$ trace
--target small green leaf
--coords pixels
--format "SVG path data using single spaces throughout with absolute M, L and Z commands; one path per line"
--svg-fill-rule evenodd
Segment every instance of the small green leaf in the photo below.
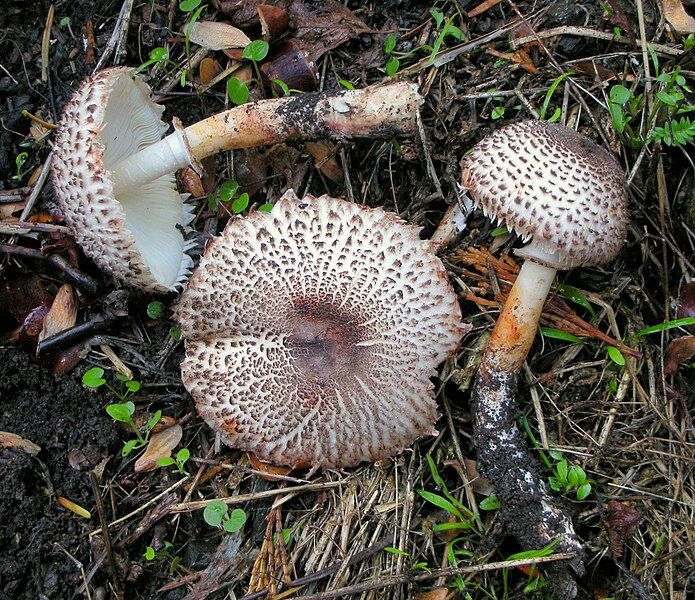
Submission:
M 541 327 L 540 329 L 543 336 L 545 337 L 567 341 L 573 343 L 580 344 L 584 342 L 581 339 L 574 335 L 570 333 L 557 329 L 545 327 Z
M 505 113 L 506 109 L 504 106 L 495 106 L 491 112 L 491 116 L 492 120 L 497 120 L 503 117 Z
M 162 414 L 162 410 L 157 410 L 151 418 L 147 421 L 146 425 L 146 429 L 147 431 L 151 431 L 161 418 Z
M 622 85 L 613 85 L 610 90 L 609 97 L 610 101 L 617 104 L 622 105 L 626 104 L 630 100 L 631 94 L 629 89 Z
M 397 41 L 397 37 L 394 35 L 389 35 L 386 39 L 384 43 L 384 51 L 387 55 L 392 53 L 395 48 Z
M 387 76 L 393 76 L 398 72 L 400 64 L 399 60 L 395 57 L 391 57 L 385 64 L 385 71 Z
M 170 328 L 169 332 L 169 336 L 175 341 L 180 341 L 181 339 L 181 331 L 179 327 L 175 326 L 174 326 Z
M 492 495 L 483 499 L 479 504 L 479 508 L 483 510 L 494 510 L 500 508 L 501 504 L 499 500 L 496 495 Z
M 232 202 L 231 209 L 234 214 L 239 214 L 243 212 L 248 206 L 250 201 L 249 194 L 245 192 Z
M 639 337 L 650 334 L 662 332 L 673 328 L 692 325 L 695 325 L 695 317 L 686 317 L 684 318 L 678 319 L 645 328 L 639 331 L 635 335 L 635 337 Z
M 473 525 L 468 521 L 462 521 L 458 522 L 448 522 L 436 524 L 431 529 L 436 532 L 466 530 L 472 529 Z
M 202 0 L 180 0 L 179 7 L 181 11 L 186 12 L 190 12 L 195 9 L 201 4 Z
M 261 205 L 260 205 L 257 210 L 261 212 L 264 212 L 269 213 L 272 211 L 274 204 L 272 203 L 265 203 Z
M 206 506 L 203 512 L 203 517 L 206 523 L 214 527 L 219 526 L 227 512 L 227 506 L 223 501 L 216 500 Z
M 128 409 L 126 403 L 120 403 L 116 404 L 111 404 L 106 407 L 106 411 L 112 419 L 118 422 L 129 423 L 132 417 L 131 418 L 132 413 Z
M 182 465 L 186 463 L 190 457 L 190 450 L 187 448 L 182 448 L 177 452 L 176 459 L 177 464 Z
M 128 380 L 130 381 L 125 381 L 124 384 L 126 388 L 129 392 L 134 393 L 140 390 L 141 388 L 141 384 L 139 381 L 133 380 Z
M 348 90 L 354 90 L 355 86 L 349 81 L 344 79 L 340 79 L 338 82 L 340 85 Z
M 572 466 L 569 470 L 567 474 L 567 482 L 570 486 L 575 487 L 579 485 L 581 481 L 579 472 L 578 467 Z
M 153 301 L 148 304 L 147 309 L 147 313 L 148 317 L 152 319 L 156 319 L 160 317 L 163 313 L 164 309 L 164 304 L 159 301 Z
M 562 460 L 557 464 L 556 469 L 557 478 L 560 483 L 567 483 L 568 468 L 568 464 L 566 460 Z
M 384 551 L 395 555 L 406 557 L 410 557 L 410 554 L 400 549 L 394 547 L 388 546 L 384 548 Z
M 254 40 L 245 47 L 242 53 L 243 58 L 257 62 L 261 61 L 267 56 L 269 49 L 269 44 L 263 40 Z
M 229 202 L 236 196 L 239 186 L 239 184 L 235 181 L 226 181 L 221 184 L 219 191 L 219 197 L 222 202 Z
M 64 17 L 60 20 L 59 24 L 59 28 L 64 28 L 71 24 L 69 23 L 71 22 L 70 17 Z
M 418 494 L 424 499 L 434 505 L 448 512 L 462 521 L 465 520 L 463 515 L 450 501 L 436 494 L 423 490 L 417 490 Z
M 561 296 L 588 310 L 592 316 L 595 316 L 595 311 L 583 294 L 580 289 L 567 285 L 563 285 L 558 289 Z
M 438 30 L 441 26 L 444 19 L 444 14 L 436 8 L 432 7 L 429 11 L 435 22 L 436 27 Z
M 247 516 L 244 510 L 236 508 L 231 513 L 228 519 L 224 523 L 223 528 L 229 533 L 233 533 L 241 530 L 247 519 Z
M 168 58 L 168 50 L 163 47 L 159 47 L 152 49 L 149 55 L 151 61 L 160 62 Z
M 90 388 L 97 388 L 101 386 L 106 383 L 105 379 L 103 377 L 104 373 L 104 369 L 97 367 L 93 367 L 84 373 L 82 380 L 82 384 Z
M 152 561 L 155 557 L 155 551 L 151 546 L 147 546 L 145 552 L 143 556 L 147 561 Z
M 157 466 L 162 467 L 167 467 L 175 464 L 175 462 L 173 458 L 166 456 L 157 459 L 156 464 Z
M 587 482 L 577 488 L 576 494 L 577 500 L 581 501 L 587 498 L 591 491 L 591 484 Z
M 492 231 L 490 235 L 493 237 L 498 237 L 506 234 L 509 233 L 508 227 L 503 225 L 496 228 Z
M 619 349 L 613 346 L 606 346 L 606 350 L 607 354 L 611 360 L 615 363 L 620 366 L 624 366 L 626 361 Z
M 271 85 L 272 91 L 274 95 L 278 96 L 280 95 L 275 88 L 279 88 L 283 96 L 288 96 L 292 93 L 289 87 L 286 83 L 279 79 L 271 79 Z
M 247 84 L 236 77 L 230 77 L 227 81 L 226 87 L 228 98 L 229 96 L 230 101 L 236 105 L 243 105 L 248 101 L 249 95 Z
M 125 443 L 121 451 L 122 456 L 124 457 L 129 455 L 135 448 L 138 443 L 138 439 L 133 439 Z

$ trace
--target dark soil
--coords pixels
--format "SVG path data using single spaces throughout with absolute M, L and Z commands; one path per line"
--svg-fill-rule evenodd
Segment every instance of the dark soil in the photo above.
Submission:
M 92 529 L 92 523 L 61 507 L 57 502 L 57 497 L 63 497 L 95 514 L 95 503 L 88 471 L 108 459 L 118 447 L 118 432 L 103 408 L 104 397 L 85 390 L 74 373 L 57 380 L 43 367 L 32 363 L 25 354 L 14 349 L 0 348 L 0 431 L 12 432 L 39 445 L 42 450 L 35 458 L 19 450 L 2 452 L 0 463 L 0 576 L 3 591 L 10 597 L 32 599 L 40 597 L 61 598 L 67 589 L 75 590 L 81 581 L 79 569 L 66 553 L 84 564 L 88 564 L 90 547 L 86 533 Z

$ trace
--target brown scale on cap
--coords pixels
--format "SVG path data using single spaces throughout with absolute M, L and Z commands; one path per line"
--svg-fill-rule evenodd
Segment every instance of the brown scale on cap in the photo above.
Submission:
M 549 266 L 565 269 L 583 265 L 594 265 L 608 262 L 623 244 L 626 234 L 627 212 L 627 186 L 623 172 L 613 156 L 587 138 L 566 127 L 541 121 L 529 120 L 515 123 L 497 130 L 477 144 L 462 162 L 462 184 L 487 216 L 506 222 L 509 229 L 526 239 L 533 238 L 536 244 L 555 255 L 556 263 Z
M 431 434 L 438 415 L 431 380 L 436 366 L 456 349 L 464 331 L 459 304 L 442 265 L 427 241 L 419 240 L 418 229 L 380 209 L 371 209 L 325 196 L 299 199 L 290 190 L 275 206 L 271 214 L 259 212 L 230 221 L 222 235 L 211 243 L 175 310 L 186 344 L 186 357 L 182 364 L 183 382 L 194 398 L 200 413 L 228 445 L 253 452 L 263 461 L 281 465 L 342 468 L 395 455 L 421 435 Z

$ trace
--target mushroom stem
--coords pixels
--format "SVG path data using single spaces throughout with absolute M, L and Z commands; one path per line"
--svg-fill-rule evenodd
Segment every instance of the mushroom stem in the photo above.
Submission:
M 497 372 L 515 373 L 520 370 L 534 340 L 543 307 L 557 270 L 527 259 L 523 264 L 502 311 L 495 325 L 484 356 Z
M 529 549 L 543 547 L 561 535 L 557 550 L 576 552 L 576 557 L 571 564 L 577 574 L 583 573 L 583 551 L 574 531 L 571 519 L 555 505 L 528 449 L 524 435 L 517 425 L 518 411 L 515 399 L 519 372 L 534 340 L 543 307 L 556 273 L 556 269 L 526 259 L 512 288 L 486 347 L 472 392 L 475 443 L 479 472 L 489 479 L 500 501 L 508 526 L 517 539 Z M 572 579 L 557 572 L 557 581 L 562 580 L 564 586 L 573 587 Z M 571 589 L 566 597 L 574 597 Z
M 158 142 L 122 160 L 110 169 L 113 179 L 114 195 L 122 194 L 201 159 L 222 151 L 260 146 L 295 140 L 306 140 L 324 138 L 338 139 L 388 137 L 410 132 L 414 129 L 416 112 L 423 101 L 413 84 L 396 83 L 391 85 L 331 93 L 310 93 L 278 99 L 265 100 L 236 107 L 175 132 Z

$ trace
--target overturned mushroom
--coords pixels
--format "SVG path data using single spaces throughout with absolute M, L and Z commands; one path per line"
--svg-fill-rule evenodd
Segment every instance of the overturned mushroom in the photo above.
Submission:
M 490 218 L 506 222 L 507 227 L 531 243 L 515 252 L 526 259 L 497 321 L 484 354 L 473 392 L 476 446 L 480 470 L 493 484 L 507 514 L 507 521 L 514 534 L 527 546 L 536 547 L 547 544 L 561 533 L 566 537 L 557 547 L 582 553 L 570 520 L 552 503 L 545 484 L 527 450 L 523 436 L 516 424 L 517 409 L 514 400 L 518 373 L 531 347 L 545 300 L 557 270 L 605 263 L 612 259 L 624 242 L 627 222 L 627 184 L 621 168 L 611 155 L 588 139 L 565 127 L 538 121 L 522 121 L 497 130 L 478 144 L 462 162 L 462 186 Z M 579 558 L 573 563 L 577 571 L 584 569 Z
M 244 218 L 233 218 L 222 233 L 209 246 L 174 311 L 186 343 L 186 357 L 182 364 L 182 377 L 201 414 L 229 446 L 251 451 L 262 461 L 294 467 L 341 468 L 394 456 L 420 436 L 431 434 L 438 415 L 430 379 L 437 365 L 455 350 L 465 329 L 457 300 L 443 266 L 426 241 L 419 240 L 417 228 L 380 209 L 370 209 L 328 196 L 299 198 L 290 190 L 276 204 L 271 213 L 256 212 Z
M 287 141 L 324 138 L 387 137 L 412 131 L 416 112 L 422 101 L 414 86 L 403 83 L 361 90 L 309 94 L 248 104 L 226 111 L 185 128 L 176 123 L 174 133 L 162 138 L 167 128 L 161 119 L 163 108 L 150 100 L 150 88 L 129 68 L 114 68 L 102 71 L 84 82 L 66 107 L 55 142 L 53 180 L 59 207 L 82 248 L 103 270 L 132 286 L 155 292 L 174 290 L 186 278 L 192 264 L 186 253 L 187 245 L 180 229 L 191 221 L 192 210 L 182 200 L 176 189 L 174 173 L 179 169 L 220 151 L 264 145 Z

